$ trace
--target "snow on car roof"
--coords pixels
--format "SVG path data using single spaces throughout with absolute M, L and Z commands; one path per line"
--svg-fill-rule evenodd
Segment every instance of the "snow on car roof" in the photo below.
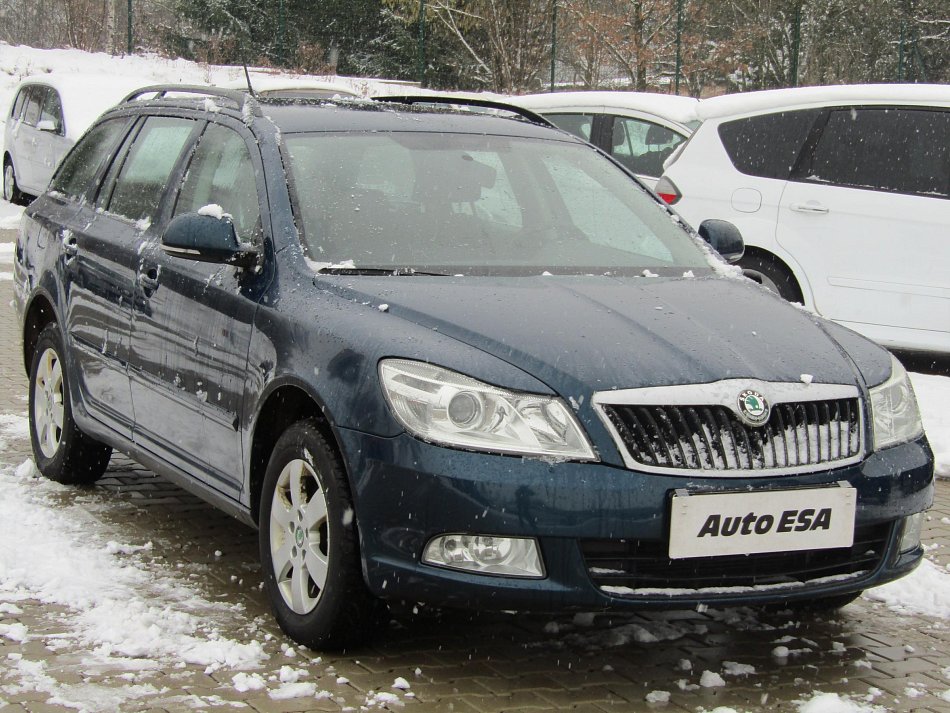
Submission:
M 542 113 L 546 111 L 584 108 L 625 109 L 649 113 L 683 125 L 698 120 L 696 111 L 700 101 L 691 97 L 645 92 L 621 91 L 579 91 L 575 92 L 559 92 L 509 97 L 508 101 Z
M 100 115 L 121 101 L 128 93 L 137 88 L 155 83 L 147 78 L 113 75 L 96 75 L 64 72 L 35 75 L 24 78 L 17 87 L 17 93 L 22 86 L 38 84 L 54 88 L 60 95 L 63 111 L 66 138 L 76 141 Z
M 950 106 L 950 86 L 921 84 L 865 84 L 861 85 L 838 85 L 779 89 L 730 94 L 701 100 L 697 109 L 698 117 L 702 120 L 779 109 L 791 109 L 822 105 L 847 104 L 878 104 L 905 103 Z

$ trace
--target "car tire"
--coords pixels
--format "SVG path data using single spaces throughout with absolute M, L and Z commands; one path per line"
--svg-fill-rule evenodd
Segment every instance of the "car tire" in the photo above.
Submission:
M 29 421 L 31 442 L 36 466 L 44 476 L 59 483 L 77 485 L 91 484 L 102 476 L 108 465 L 112 449 L 82 432 L 73 420 L 67 370 L 63 360 L 64 350 L 58 326 L 53 322 L 42 330 L 36 343 L 30 373 L 29 400 Z
M 259 544 L 265 586 L 279 625 L 290 637 L 312 649 L 346 649 L 366 640 L 380 627 L 384 604 L 371 595 L 363 579 L 357 532 L 348 482 L 341 461 L 314 420 L 307 419 L 290 426 L 278 440 L 272 452 L 263 484 L 259 515 Z
M 789 269 L 778 259 L 767 255 L 755 254 L 743 258 L 738 262 L 745 276 L 760 284 L 790 302 L 803 303 L 803 293 L 796 279 Z
M 26 196 L 20 189 L 16 179 L 16 172 L 12 161 L 9 157 L 4 160 L 3 173 L 3 199 L 13 204 L 24 205 L 27 201 Z

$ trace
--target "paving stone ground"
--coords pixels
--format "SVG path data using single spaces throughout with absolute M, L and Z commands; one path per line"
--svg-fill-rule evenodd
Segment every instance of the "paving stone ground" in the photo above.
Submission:
M 87 651 L 63 635 L 70 611 L 31 600 L 15 602 L 19 614 L 0 613 L 0 624 L 23 624 L 30 635 L 24 642 L 0 636 L 0 710 L 6 713 L 76 710 L 62 702 L 81 694 L 104 703 L 89 710 L 155 711 L 215 710 L 290 711 L 394 710 L 469 713 L 542 710 L 707 712 L 724 705 L 739 711 L 794 711 L 816 691 L 838 694 L 885 711 L 950 712 L 950 621 L 893 612 L 884 605 L 861 599 L 830 617 L 732 610 L 687 611 L 636 615 L 540 616 L 404 609 L 366 648 L 329 656 L 293 646 L 274 623 L 261 589 L 255 532 L 124 457 L 114 456 L 106 477 L 91 489 L 57 489 L 50 508 L 79 508 L 95 517 L 117 542 L 138 546 L 151 541 L 148 568 L 196 588 L 207 601 L 243 606 L 219 627 L 222 637 L 261 641 L 270 657 L 257 671 L 274 690 L 281 665 L 305 669 L 311 682 L 331 696 L 274 700 L 266 690 L 237 692 L 232 679 L 238 671 L 225 667 L 215 671 L 165 659 L 157 669 L 132 674 L 120 667 L 96 665 Z M 20 360 L 10 281 L 0 279 L 0 414 L 26 414 L 26 385 Z M 924 534 L 931 558 L 943 568 L 950 564 L 950 481 L 940 481 Z M 23 439 L 12 441 L 0 456 L 1 466 L 17 465 L 29 456 L 29 444 Z M 722 675 L 724 686 L 700 686 L 704 670 Z M 23 661 L 43 663 L 42 675 L 32 678 L 24 674 Z M 391 687 L 398 676 L 411 685 L 411 696 Z M 666 702 L 649 702 L 651 691 L 668 693 Z M 781 644 L 793 651 L 786 659 L 772 653 Z M 727 661 L 754 667 L 743 675 Z M 650 641 L 672 631 L 670 640 Z M 0 241 L 14 237 L 0 230 Z

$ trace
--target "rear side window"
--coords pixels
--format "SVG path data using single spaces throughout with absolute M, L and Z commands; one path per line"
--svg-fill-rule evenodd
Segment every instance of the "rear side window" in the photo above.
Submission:
M 662 174 L 664 162 L 684 139 L 682 135 L 667 128 L 651 122 L 625 117 L 614 117 L 612 132 L 612 152 L 615 158 L 634 173 L 657 177 Z
M 63 121 L 62 106 L 59 94 L 55 89 L 50 88 L 47 93 L 42 107 L 39 121 L 51 121 L 57 134 L 63 135 Z
M 559 128 L 572 134 L 586 141 L 591 140 L 593 122 L 594 118 L 591 114 L 575 114 L 545 114 L 545 117 Z
M 815 149 L 811 165 L 805 168 L 805 180 L 844 186 L 909 194 L 947 197 L 950 192 L 950 112 L 936 110 L 881 108 L 848 108 L 832 111 Z
M 238 236 L 246 240 L 253 240 L 260 234 L 261 217 L 254 172 L 250 154 L 244 139 L 235 131 L 212 123 L 203 134 L 192 159 L 176 205 L 175 214 L 194 212 L 209 204 L 218 204 L 231 215 Z
M 193 120 L 163 117 L 150 117 L 133 143 L 118 175 L 108 207 L 109 211 L 135 221 L 152 220 L 155 216 L 172 171 L 196 124 Z
M 98 124 L 84 136 L 62 162 L 51 183 L 50 189 L 73 198 L 81 198 L 89 189 L 92 181 L 111 153 L 127 124 L 126 119 L 111 119 Z
M 820 110 L 800 110 L 774 113 L 740 119 L 722 123 L 718 128 L 720 138 L 727 153 L 735 168 L 742 173 L 763 178 L 787 179 L 799 156 L 801 149 Z
M 38 121 L 46 94 L 46 87 L 33 85 L 35 86 L 30 87 L 23 118 L 23 122 L 34 127 Z

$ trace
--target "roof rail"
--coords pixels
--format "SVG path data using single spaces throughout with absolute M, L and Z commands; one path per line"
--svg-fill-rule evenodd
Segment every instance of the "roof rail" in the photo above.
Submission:
M 552 122 L 533 111 L 519 106 L 497 101 L 447 95 L 395 95 L 393 96 L 379 96 L 373 97 L 374 101 L 397 103 L 412 105 L 419 104 L 473 106 L 509 112 L 527 121 L 548 127 L 557 128 Z
M 233 102 L 238 110 L 242 110 L 246 104 L 251 107 L 255 116 L 262 116 L 261 111 L 257 102 L 247 90 L 241 90 L 209 86 L 189 85 L 161 84 L 138 88 L 126 96 L 120 103 L 125 103 L 133 101 L 146 94 L 156 94 L 155 99 L 165 99 L 170 93 L 190 94 L 224 98 Z

